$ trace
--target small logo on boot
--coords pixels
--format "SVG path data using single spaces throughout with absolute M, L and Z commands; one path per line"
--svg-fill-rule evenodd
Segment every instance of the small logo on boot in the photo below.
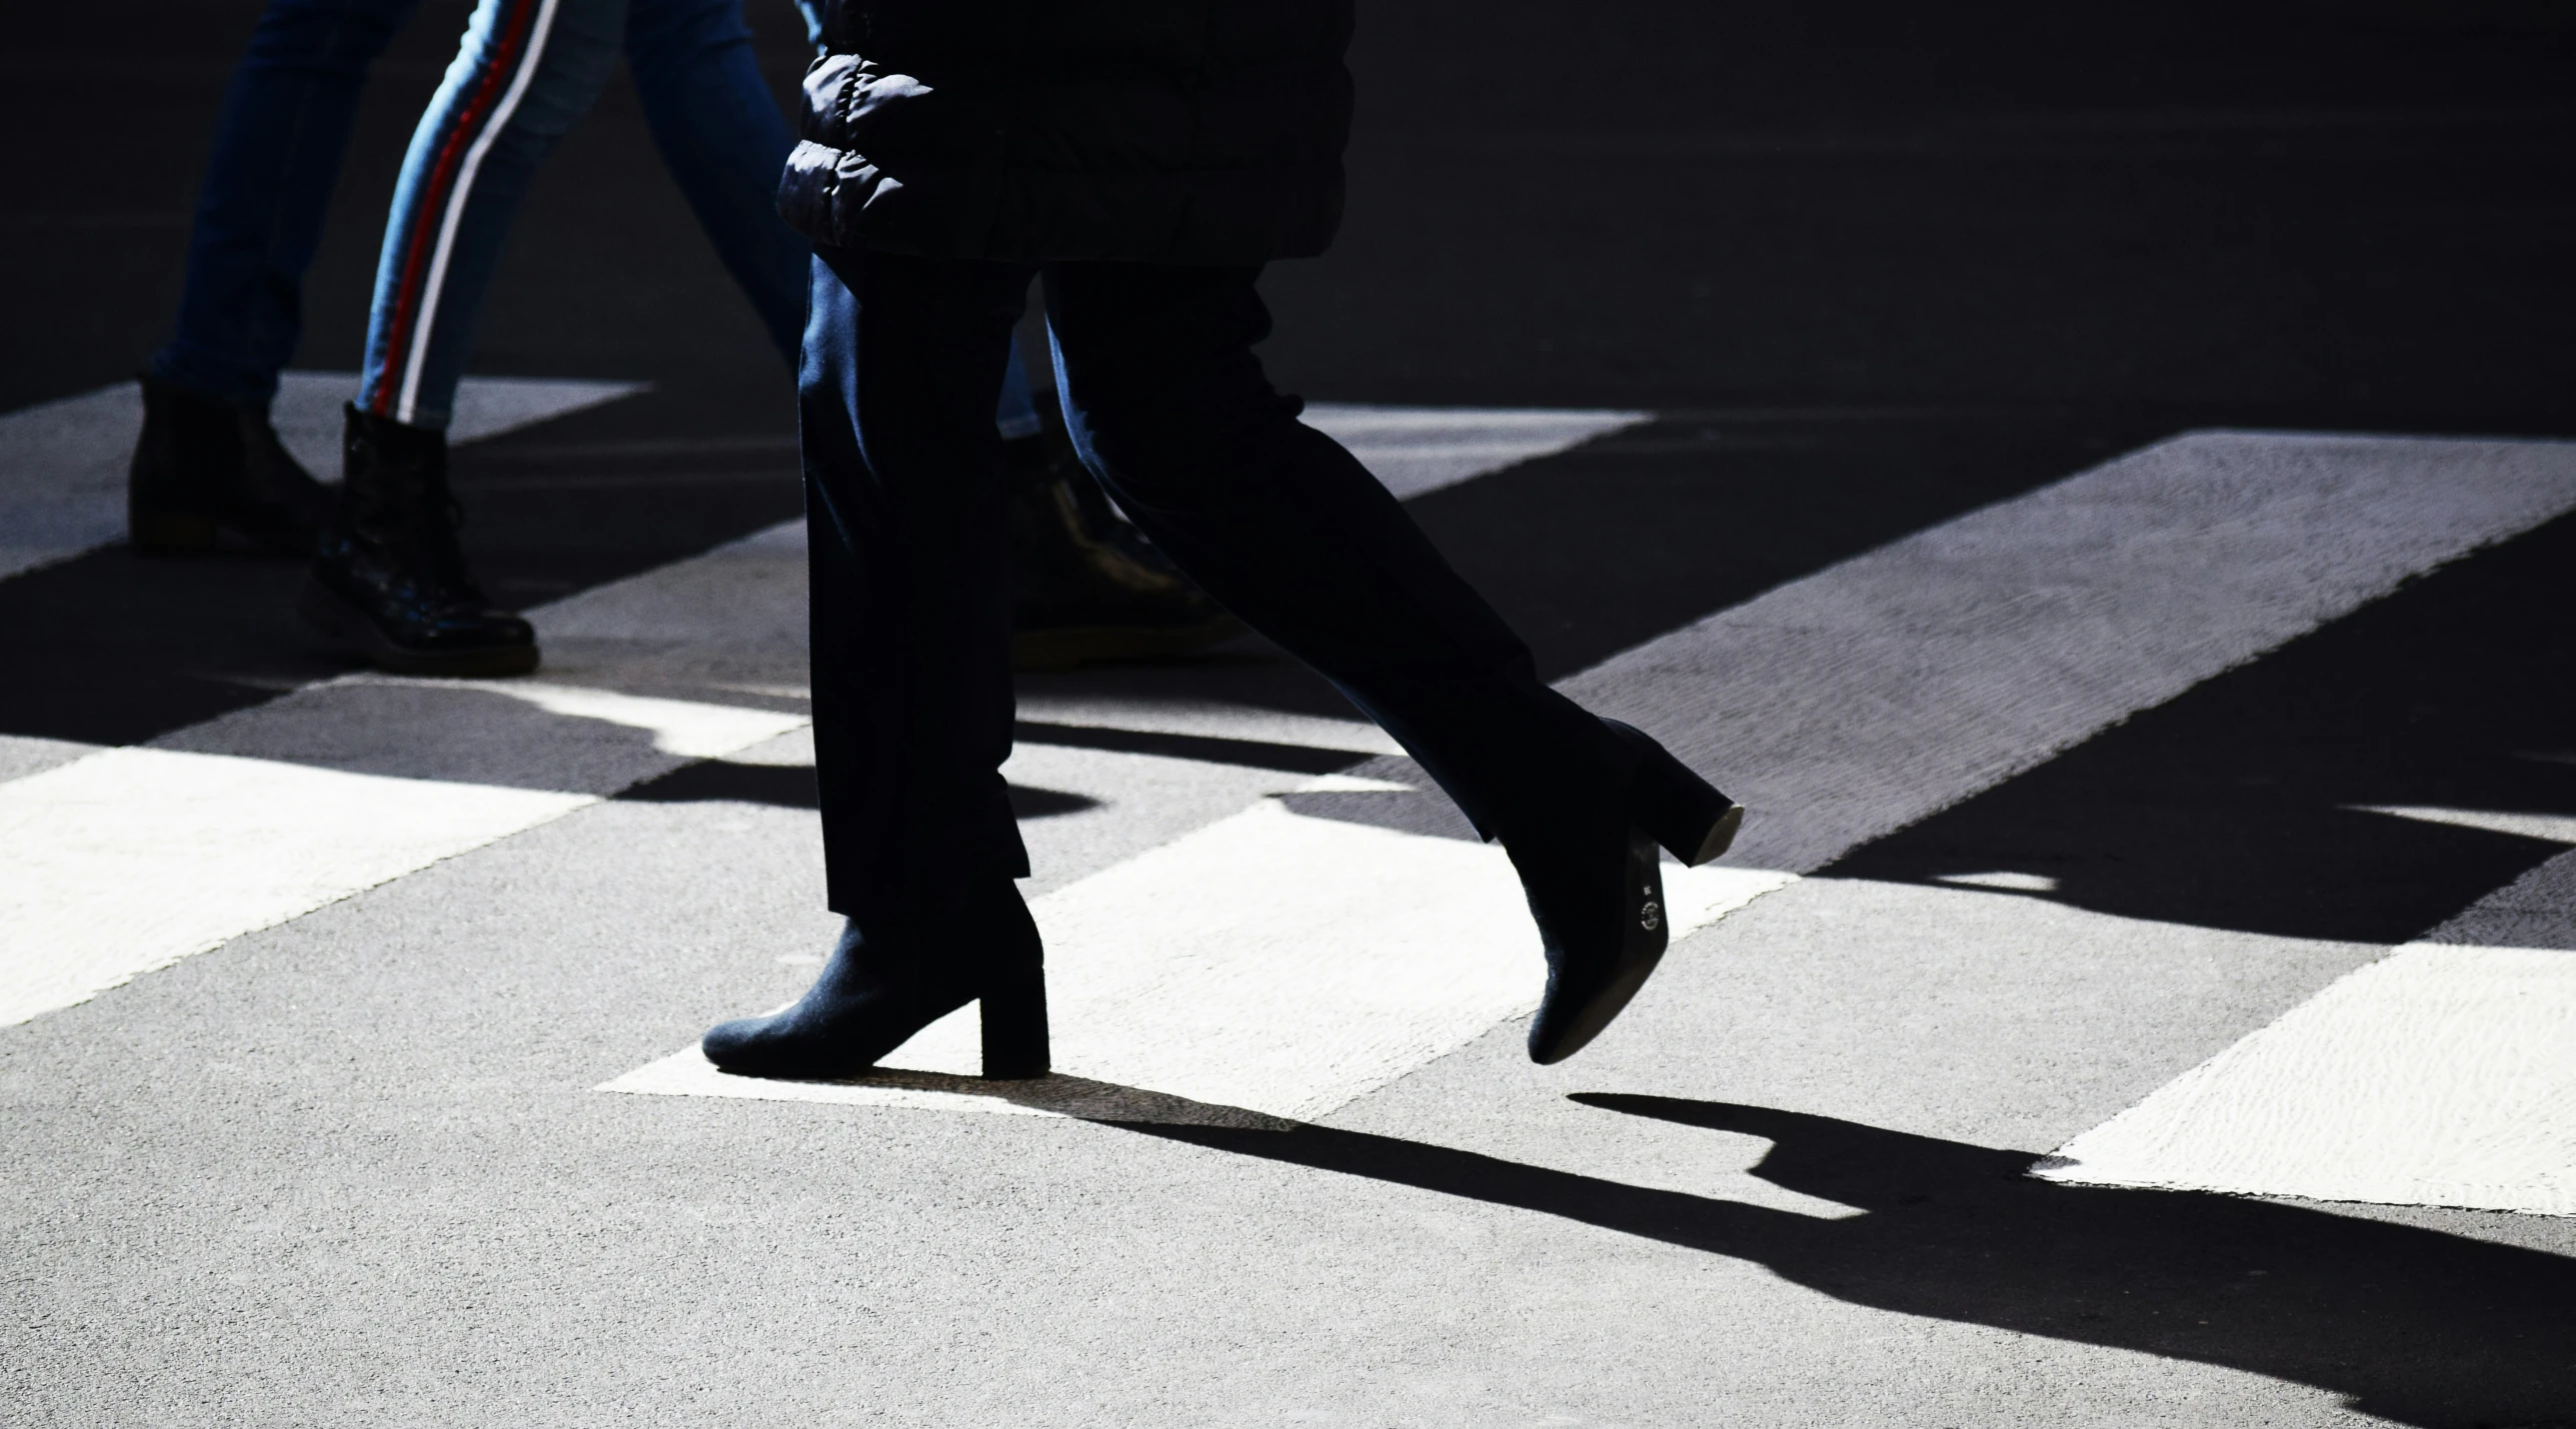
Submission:
M 1661 912 L 1660 905 L 1650 897 L 1641 906 L 1639 916 L 1640 925 L 1643 930 L 1651 932 L 1657 929 L 1661 922 Z

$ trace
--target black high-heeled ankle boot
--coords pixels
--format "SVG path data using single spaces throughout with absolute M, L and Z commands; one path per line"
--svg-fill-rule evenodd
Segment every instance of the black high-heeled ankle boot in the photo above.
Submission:
M 1529 1055 L 1540 1065 L 1563 1061 L 1592 1041 L 1625 1009 L 1657 967 L 1671 936 L 1656 845 L 1660 844 L 1690 867 L 1723 855 L 1741 824 L 1744 810 L 1632 725 L 1603 719 L 1632 760 L 1624 788 L 1578 800 L 1503 832 L 1502 840 L 1519 873 L 1545 948 L 1549 971 L 1547 989 L 1529 1034 Z
M 1093 477 L 1083 469 L 1057 414 L 1042 411 L 1046 432 L 1005 443 L 1006 522 L 1012 585 L 1013 665 L 1023 671 L 1059 671 L 1090 663 L 1167 658 L 1197 652 L 1243 633 L 1244 627 L 1200 590 L 1111 505 Z
M 1604 799 L 1585 817 L 1558 817 L 1542 827 L 1505 832 L 1501 839 L 1518 872 L 1543 943 L 1548 969 L 1547 989 L 1528 1035 L 1529 1056 L 1542 1066 L 1565 1060 L 1593 1040 L 1625 1009 L 1658 965 L 1670 938 L 1655 840 L 1628 822 L 1615 801 Z
M 795 1004 L 775 1014 L 723 1023 L 704 1035 L 701 1050 L 718 1069 L 739 1075 L 792 1080 L 838 1080 L 865 1072 L 925 1027 L 972 1001 L 980 1002 L 983 1075 L 994 1080 L 1043 1078 L 1050 1067 L 1040 934 L 1015 890 L 1006 886 L 944 916 L 870 938 L 852 919 L 814 985 Z

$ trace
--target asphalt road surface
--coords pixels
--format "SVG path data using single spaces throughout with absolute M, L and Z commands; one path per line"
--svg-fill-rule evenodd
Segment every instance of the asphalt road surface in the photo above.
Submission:
M 1332 256 L 1273 271 L 1273 372 L 1366 458 L 1581 699 L 1650 727 L 1753 809 L 1737 855 L 1672 881 L 1676 949 L 1632 1013 L 1574 1062 L 1533 1069 L 1519 1050 L 1539 965 L 1505 867 L 1335 693 L 1254 639 L 1194 662 L 1024 678 L 1014 781 L 1050 944 L 1061 1075 L 1032 1087 L 981 1084 L 961 1025 L 933 1027 L 863 1083 L 782 1085 L 717 1076 L 691 1050 L 705 1025 L 792 997 L 827 944 L 806 722 L 798 489 L 787 378 L 662 174 L 620 85 L 540 176 L 484 324 L 457 463 L 478 568 L 540 627 L 548 665 L 530 680 L 439 684 L 367 676 L 297 625 L 291 562 L 136 560 L 116 542 L 133 370 L 164 335 L 212 108 L 255 5 L 16 15 L 0 56 L 0 331 L 0 1419 L 12 1424 L 2485 1425 L 2576 1424 L 2576 354 L 2576 30 L 2537 4 L 1977 8 L 1381 3 L 1363 7 L 1350 227 Z M 288 436 L 326 446 L 395 162 L 464 14 L 434 0 L 378 71 L 310 289 Z M 788 7 L 752 0 L 782 90 L 799 67 Z

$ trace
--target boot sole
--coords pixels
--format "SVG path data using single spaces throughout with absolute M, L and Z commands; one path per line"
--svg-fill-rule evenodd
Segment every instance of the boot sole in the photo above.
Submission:
M 129 545 L 139 552 L 160 555 L 177 555 L 211 553 L 219 548 L 219 527 L 213 518 L 201 515 L 159 511 L 131 510 L 129 514 Z
M 372 664 L 388 672 L 454 678 L 476 678 L 524 674 L 537 669 L 541 655 L 535 644 L 452 651 L 423 651 L 404 647 L 388 639 L 361 610 L 309 576 L 297 599 L 297 612 L 319 632 L 356 646 Z

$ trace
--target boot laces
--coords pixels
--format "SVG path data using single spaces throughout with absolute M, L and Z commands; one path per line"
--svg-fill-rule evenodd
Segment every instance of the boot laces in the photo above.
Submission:
M 380 470 L 372 501 L 359 523 L 365 534 L 397 560 L 423 595 L 445 603 L 481 603 L 482 597 L 467 571 L 459 537 L 464 518 L 464 505 L 452 494 L 442 465 L 428 462 L 388 463 Z

